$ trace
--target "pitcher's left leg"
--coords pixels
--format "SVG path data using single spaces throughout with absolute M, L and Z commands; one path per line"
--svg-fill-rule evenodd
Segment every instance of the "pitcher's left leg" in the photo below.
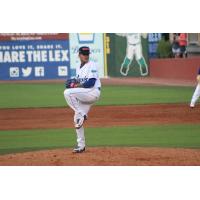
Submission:
M 74 89 L 66 89 L 64 92 L 64 96 L 67 103 L 75 112 L 75 113 L 79 113 L 80 112 L 79 107 L 79 103 L 77 99 L 74 95 L 70 94 L 72 93 Z

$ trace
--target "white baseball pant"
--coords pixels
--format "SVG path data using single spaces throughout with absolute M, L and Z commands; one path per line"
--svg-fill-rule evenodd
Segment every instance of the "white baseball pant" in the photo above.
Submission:
M 126 55 L 127 58 L 131 60 L 133 60 L 135 54 L 136 57 L 136 60 L 140 60 L 143 56 L 142 51 L 142 47 L 140 43 L 134 45 L 130 44 L 127 44 Z
M 65 99 L 68 104 L 74 111 L 75 112 L 74 117 L 74 123 L 78 119 L 80 115 L 82 116 L 87 115 L 92 105 L 99 99 L 100 95 L 100 90 L 97 88 L 88 88 L 90 89 L 82 88 L 70 88 L 72 89 L 67 89 L 64 91 L 64 95 Z M 78 146 L 82 148 L 85 147 L 85 140 L 84 129 L 83 125 L 80 129 L 76 129 L 77 136 L 77 140 Z
M 200 85 L 199 83 L 196 87 L 196 88 L 192 97 L 191 104 L 189 105 L 193 107 L 194 105 L 195 107 L 195 105 L 197 101 L 200 96 Z

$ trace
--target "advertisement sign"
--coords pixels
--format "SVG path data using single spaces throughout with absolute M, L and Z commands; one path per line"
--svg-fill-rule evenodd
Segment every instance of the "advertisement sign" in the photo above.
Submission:
M 161 33 L 149 33 L 148 36 L 148 40 L 149 46 L 148 44 L 149 48 L 148 49 L 149 53 L 149 57 L 152 58 L 156 58 L 157 56 L 157 49 L 158 43 L 161 39 L 162 35 Z
M 54 79 L 60 79 L 67 78 L 70 74 L 69 66 L 70 62 L 69 57 L 69 44 L 68 35 L 65 33 L 65 40 L 63 40 L 64 36 L 59 34 L 45 35 L 40 34 L 18 35 L 11 35 L 1 34 L 0 39 L 0 80 L 31 80 Z M 16 41 L 15 39 L 11 37 L 15 37 Z M 32 37 L 32 39 L 29 38 Z
M 69 35 L 65 33 L 0 33 L 0 41 L 12 41 L 21 40 L 19 41 L 24 40 L 68 40 L 68 37 Z
M 69 34 L 70 46 L 70 60 L 71 72 L 71 76 L 75 76 L 75 72 L 76 66 L 80 65 L 80 61 L 78 57 L 78 49 L 82 46 L 87 46 L 89 47 L 91 52 L 90 59 L 91 60 L 97 63 L 98 68 L 100 77 L 104 77 L 104 51 L 103 34 L 101 33 L 71 33 Z
M 143 33 L 108 33 L 110 34 L 106 34 L 107 42 L 108 40 L 107 45 L 109 50 L 107 54 L 108 74 L 111 77 L 135 77 L 148 76 L 149 74 L 149 66 L 148 51 L 148 47 L 147 34 Z

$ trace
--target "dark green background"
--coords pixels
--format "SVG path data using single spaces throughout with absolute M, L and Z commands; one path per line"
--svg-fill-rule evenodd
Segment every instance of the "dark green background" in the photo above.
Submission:
M 122 77 L 122 75 L 120 73 L 120 68 L 123 61 L 125 57 L 126 53 L 127 41 L 126 37 L 122 37 L 117 35 L 114 33 L 107 33 L 106 36 L 109 37 L 110 41 L 109 44 L 110 50 L 110 54 L 107 54 L 108 73 L 108 76 L 113 77 Z M 140 76 L 139 66 L 134 58 L 130 66 L 130 70 L 128 74 L 128 76 L 135 77 L 140 77 L 141 75 Z M 149 64 L 148 55 L 148 41 L 142 37 L 142 41 L 143 55 L 146 61 L 147 65 Z

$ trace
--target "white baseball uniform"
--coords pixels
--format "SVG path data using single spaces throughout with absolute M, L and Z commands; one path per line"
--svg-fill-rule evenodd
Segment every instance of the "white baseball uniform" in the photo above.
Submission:
M 191 100 L 190 106 L 193 107 L 194 107 L 196 103 L 200 96 L 200 83 L 198 83 L 195 90 Z
M 126 37 L 127 38 L 127 42 L 126 57 L 131 60 L 133 60 L 134 55 L 136 56 L 136 60 L 138 60 L 142 58 L 143 56 L 142 52 L 141 37 L 141 33 L 118 33 L 117 35 Z
M 74 118 L 74 122 L 77 122 L 76 121 L 80 115 L 82 116 L 87 115 L 92 105 L 99 99 L 100 95 L 100 93 L 101 83 L 99 78 L 97 66 L 95 62 L 90 61 L 87 63 L 83 65 L 85 66 L 80 67 L 80 64 L 76 69 L 76 78 L 79 79 L 81 84 L 82 84 L 86 81 L 92 78 L 96 79 L 95 85 L 91 88 L 74 88 L 66 89 L 64 92 L 64 96 L 69 106 L 73 109 L 75 113 Z M 79 147 L 85 147 L 85 141 L 84 130 L 83 125 L 80 129 L 76 129 L 77 137 L 77 142 Z
M 130 58 L 128 59 L 133 60 L 134 55 L 136 56 L 136 60 L 138 60 L 142 58 L 142 51 L 141 38 L 141 34 L 139 33 L 130 33 L 126 35 L 127 39 L 127 48 L 126 52 L 127 58 Z

